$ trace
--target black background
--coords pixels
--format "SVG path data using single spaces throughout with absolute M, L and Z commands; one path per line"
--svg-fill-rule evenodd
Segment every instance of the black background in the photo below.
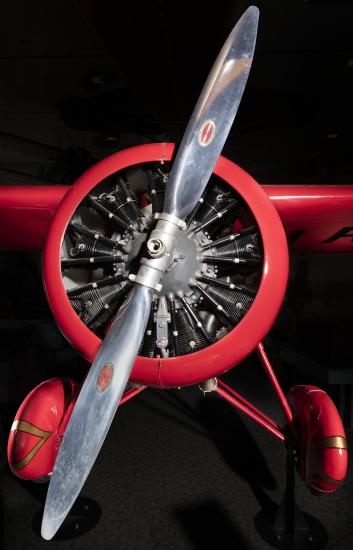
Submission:
M 249 4 L 245 1 L 201 2 L 151 1 L 147 2 L 81 1 L 21 2 L 3 4 L 0 23 L 0 182 L 7 185 L 71 183 L 93 162 L 127 146 L 152 141 L 179 141 L 210 67 L 233 24 Z M 284 486 L 285 452 L 279 443 L 210 395 L 205 399 L 195 387 L 181 391 L 163 392 L 150 390 L 122 409 L 82 494 L 98 502 L 102 513 L 99 524 L 84 536 L 50 544 L 53 548 L 189 549 L 205 547 L 207 542 L 222 548 L 267 549 L 252 525 L 259 508 L 270 510 L 272 501 L 278 504 Z M 256 54 L 246 92 L 223 153 L 249 171 L 262 184 L 352 184 L 353 2 L 326 1 L 268 0 L 256 2 L 261 12 Z M 1 368 L 0 397 L 3 454 L 11 419 L 25 395 L 41 380 L 62 374 L 80 378 L 86 366 L 57 330 L 46 304 L 41 284 L 39 253 L 4 252 L 0 252 L 0 312 Z M 353 327 L 352 300 L 353 261 L 350 256 L 293 258 L 288 295 L 271 337 L 273 342 L 285 342 L 322 365 L 323 374 L 330 367 L 352 368 L 351 336 Z M 37 535 L 37 525 L 45 488 L 19 482 L 9 473 L 4 459 L 1 468 L 2 520 L 0 542 L 4 550 L 48 547 Z M 329 531 L 329 548 L 350 549 L 353 531 L 352 502 L 352 473 L 337 495 L 314 499 L 301 484 L 298 497 L 303 508 L 321 521 Z M 254 356 L 230 375 L 232 383 L 278 418 L 279 412 Z M 286 364 L 280 365 L 280 376 L 286 389 L 295 380 L 323 385 L 339 404 L 338 387 L 326 384 L 325 375 L 289 371 Z M 350 410 L 346 406 L 345 421 L 349 423 Z M 219 542 L 222 532 L 228 542 Z

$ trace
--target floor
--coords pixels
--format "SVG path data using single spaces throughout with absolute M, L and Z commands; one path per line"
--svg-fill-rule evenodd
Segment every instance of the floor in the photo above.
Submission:
M 73 516 L 50 544 L 52 550 L 89 550 L 95 548 L 106 550 L 190 550 L 210 547 L 264 550 L 270 547 L 261 537 L 254 526 L 254 520 L 260 511 L 269 516 L 275 512 L 284 490 L 286 453 L 282 444 L 249 420 L 238 413 L 214 394 L 203 396 L 196 386 L 182 390 L 164 391 L 148 389 L 119 410 L 107 439 L 77 504 Z M 3 464 L 1 471 L 2 529 L 1 549 L 6 550 L 39 550 L 47 548 L 49 543 L 40 538 L 39 531 L 46 486 L 18 481 Z M 328 536 L 327 549 L 350 549 L 353 532 L 353 472 L 351 463 L 347 482 L 336 494 L 320 497 L 312 496 L 299 480 L 297 487 L 297 500 L 301 508 L 325 526 Z M 225 376 L 224 380 L 236 387 L 274 418 L 280 419 L 280 411 L 257 361 L 250 359 Z M 351 446 L 353 437 L 350 431 L 349 440 Z

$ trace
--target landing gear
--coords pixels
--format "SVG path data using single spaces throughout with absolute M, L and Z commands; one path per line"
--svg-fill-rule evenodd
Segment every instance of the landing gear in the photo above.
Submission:
M 79 386 L 74 380 L 68 379 L 53 378 L 43 382 L 31 391 L 21 405 L 17 412 L 10 432 L 7 451 L 9 465 L 14 474 L 23 479 L 41 482 L 48 480 L 52 472 L 61 441 L 77 397 Z
M 50 479 L 63 436 L 79 393 L 79 384 L 71 379 L 53 378 L 43 382 L 31 391 L 21 405 L 17 412 L 10 432 L 7 450 L 8 460 L 11 470 L 16 476 L 26 480 L 31 480 L 37 483 L 44 483 Z M 144 390 L 144 386 L 139 385 L 127 388 L 120 401 L 121 405 Z
M 300 385 L 292 387 L 286 399 L 281 388 L 263 347 L 260 343 L 258 351 L 262 364 L 282 407 L 286 421 L 283 428 L 219 379 L 213 389 L 216 393 L 286 444 L 287 451 L 286 474 L 286 485 L 282 500 L 276 513 L 271 518 L 260 512 L 255 519 L 255 528 L 263 539 L 275 548 L 288 549 L 323 549 L 327 540 L 326 530 L 316 519 L 302 512 L 297 504 L 295 495 L 296 471 L 312 493 L 317 495 L 334 492 L 341 486 L 346 476 L 348 460 L 346 437 L 341 419 L 335 405 L 325 391 L 312 385 Z
M 286 550 L 319 550 L 324 548 L 327 542 L 327 533 L 323 525 L 313 517 L 301 511 L 297 504 L 295 491 L 296 481 L 296 474 L 293 454 L 289 448 L 287 453 L 286 468 L 286 484 L 282 500 L 274 517 L 270 518 L 266 517 L 263 511 L 259 512 L 255 518 L 254 522 L 255 528 L 259 535 L 270 545 L 275 548 Z
M 347 444 L 342 421 L 335 405 L 327 393 L 317 387 L 309 385 L 299 385 L 293 387 L 288 394 L 288 401 L 293 412 L 293 433 L 294 437 L 293 446 L 297 453 L 297 463 L 300 476 L 308 488 L 314 493 L 320 494 L 335 492 L 342 484 L 346 476 L 348 460 Z

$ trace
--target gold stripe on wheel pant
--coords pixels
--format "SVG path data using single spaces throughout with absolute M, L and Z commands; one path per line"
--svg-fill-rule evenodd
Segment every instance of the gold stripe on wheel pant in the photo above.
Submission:
M 30 423 L 26 421 L 22 420 L 15 420 L 10 428 L 12 432 L 18 431 L 30 434 L 40 438 L 40 439 L 35 445 L 29 453 L 20 461 L 16 463 L 10 463 L 10 467 L 14 470 L 19 470 L 25 467 L 32 460 L 39 450 L 49 438 L 53 432 L 45 431 Z
M 345 437 L 341 436 L 331 436 L 318 440 L 316 440 L 308 443 L 309 448 L 314 449 L 332 448 L 343 449 L 347 449 L 347 442 Z

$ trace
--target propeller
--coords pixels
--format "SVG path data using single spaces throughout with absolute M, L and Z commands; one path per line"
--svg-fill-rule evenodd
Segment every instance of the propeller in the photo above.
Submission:
M 149 317 L 154 292 L 160 291 L 162 278 L 172 261 L 172 252 L 177 232 L 186 228 L 184 219 L 192 211 L 202 194 L 220 154 L 236 114 L 246 84 L 252 61 L 256 38 L 259 14 L 258 8 L 252 6 L 247 9 L 234 28 L 223 47 L 211 71 L 189 122 L 171 171 L 165 195 L 163 213 L 158 215 L 158 222 L 147 243 L 147 257 L 142 258 L 138 273 L 129 277 L 135 282 L 135 286 L 114 320 L 91 366 L 80 392 L 62 441 L 52 474 L 47 496 L 42 523 L 42 537 L 48 540 L 53 537 L 67 515 L 79 493 L 93 465 L 110 427 L 140 347 Z
M 169 177 L 164 204 L 164 211 L 183 219 L 192 211 L 202 194 L 206 186 L 226 140 L 235 117 L 246 85 L 252 62 L 255 46 L 259 14 L 259 9 L 253 6 L 247 9 L 233 29 L 220 52 L 213 66 L 195 107 L 182 140 Z

